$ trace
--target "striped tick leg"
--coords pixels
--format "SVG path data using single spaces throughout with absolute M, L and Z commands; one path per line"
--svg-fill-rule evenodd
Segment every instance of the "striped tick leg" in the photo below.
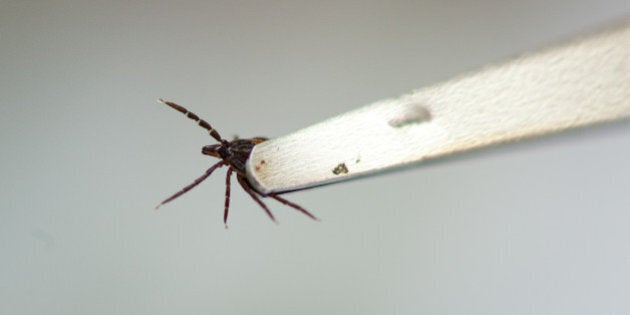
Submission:
M 172 102 L 163 100 L 160 97 L 159 102 L 160 102 L 182 113 L 191 119 L 197 122 L 199 126 L 207 130 L 212 137 L 220 143 L 227 143 L 227 141 L 221 138 L 218 132 L 207 122 L 195 114 L 189 111 L 184 107 Z

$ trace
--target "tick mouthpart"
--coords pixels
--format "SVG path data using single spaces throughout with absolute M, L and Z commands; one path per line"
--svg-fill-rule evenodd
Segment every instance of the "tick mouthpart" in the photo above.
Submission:
M 219 152 L 219 151 L 222 146 L 221 144 L 214 144 L 212 145 L 207 145 L 202 148 L 202 154 L 211 156 L 219 158 L 222 158 Z

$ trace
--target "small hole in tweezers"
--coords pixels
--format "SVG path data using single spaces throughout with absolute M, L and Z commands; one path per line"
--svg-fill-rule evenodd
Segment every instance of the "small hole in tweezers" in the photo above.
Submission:
M 431 114 L 428 109 L 422 106 L 418 105 L 409 105 L 399 117 L 389 120 L 388 123 L 391 127 L 398 128 L 404 127 L 410 125 L 423 123 L 431 120 Z

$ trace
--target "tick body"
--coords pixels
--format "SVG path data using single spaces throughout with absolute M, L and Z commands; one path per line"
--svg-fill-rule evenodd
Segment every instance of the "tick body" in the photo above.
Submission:
M 276 222 L 275 218 L 267 206 L 261 199 L 261 197 L 270 197 L 303 213 L 316 221 L 318 219 L 305 209 L 300 206 L 274 194 L 263 195 L 254 190 L 247 181 L 245 165 L 255 145 L 268 139 L 260 137 L 248 139 L 237 139 L 230 141 L 223 139 L 215 129 L 207 122 L 178 104 L 160 99 L 159 101 L 180 112 L 198 123 L 198 125 L 207 130 L 212 138 L 216 140 L 218 144 L 205 145 L 202 149 L 202 154 L 212 156 L 221 160 L 214 164 L 203 174 L 193 182 L 160 203 L 156 208 L 173 200 L 184 194 L 202 182 L 212 174 L 216 169 L 225 166 L 229 167 L 226 174 L 226 188 L 224 210 L 224 224 L 227 224 L 230 202 L 231 180 L 232 173 L 236 173 L 236 178 L 240 185 L 263 209 L 272 221 Z

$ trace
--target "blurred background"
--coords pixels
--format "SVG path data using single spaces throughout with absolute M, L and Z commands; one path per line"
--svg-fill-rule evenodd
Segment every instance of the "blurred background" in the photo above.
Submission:
M 153 212 L 153 206 L 203 173 L 214 160 L 199 153 L 202 146 L 213 142 L 207 133 L 173 110 L 154 102 L 159 97 L 180 103 L 209 121 L 225 137 L 280 136 L 373 101 L 398 95 L 574 36 L 628 16 L 630 4 L 625 0 L 443 2 L 439 1 L 340 1 L 308 2 L 280 1 L 1 1 L 0 15 L 0 314 L 15 314 L 611 314 L 630 314 L 630 193 L 630 124 L 620 123 L 507 146 L 417 168 L 285 195 L 323 219 L 318 223 L 269 199 L 268 203 L 281 223 L 276 226 L 241 189 L 234 189 L 228 230 L 223 227 L 224 169 L 185 196 Z

